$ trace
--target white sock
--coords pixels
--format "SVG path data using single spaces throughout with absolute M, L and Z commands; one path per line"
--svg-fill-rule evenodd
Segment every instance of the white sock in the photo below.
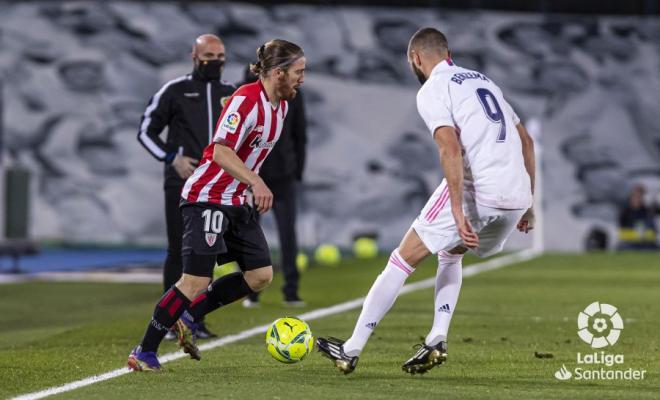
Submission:
M 381 320 L 393 305 L 399 293 L 407 278 L 414 270 L 412 267 L 407 264 L 399 254 L 398 249 L 394 249 L 387 265 L 375 281 L 370 290 L 364 302 L 362 310 L 355 327 L 353 334 L 345 343 L 343 347 L 344 351 L 347 355 L 352 357 L 357 356 L 361 353 L 374 329 Z
M 428 346 L 434 346 L 442 341 L 446 341 L 450 322 L 458 300 L 462 281 L 462 254 L 455 255 L 443 251 L 438 254 L 438 269 L 436 277 L 435 292 L 435 303 L 434 320 L 432 328 L 425 341 Z

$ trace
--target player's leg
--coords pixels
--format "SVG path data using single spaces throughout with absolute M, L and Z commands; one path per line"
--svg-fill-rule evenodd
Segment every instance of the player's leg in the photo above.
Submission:
M 222 208 L 224 213 L 230 221 L 229 226 L 223 238 L 227 247 L 227 251 L 238 264 L 243 272 L 235 272 L 224 276 L 213 282 L 209 288 L 190 308 L 190 312 L 195 320 L 221 307 L 232 303 L 248 295 L 259 292 L 269 285 L 272 280 L 272 265 L 266 239 L 257 221 L 255 214 L 248 207 L 224 206 Z
M 168 243 L 167 252 L 167 256 L 164 264 L 163 273 L 164 293 L 181 278 L 183 270 L 182 247 L 183 225 L 183 217 L 179 207 L 180 203 L 182 186 L 165 187 L 165 207 L 167 234 Z M 198 338 L 212 338 L 218 336 L 207 329 L 202 317 L 198 323 L 196 333 Z M 166 340 L 177 340 L 177 335 L 175 330 L 170 330 L 165 337 Z
M 465 248 L 461 248 L 450 252 L 442 251 L 438 253 L 438 268 L 436 276 L 435 291 L 435 309 L 434 320 L 432 328 L 425 340 L 425 344 L 429 346 L 435 346 L 442 341 L 446 341 L 449 327 L 453 313 L 457 304 L 462 282 L 462 261 Z
M 433 325 L 423 344 L 428 347 L 443 347 L 446 354 L 446 345 L 448 330 L 458 299 L 462 282 L 462 264 L 463 256 L 467 249 L 461 245 L 453 247 L 456 242 L 450 242 L 446 248 L 438 252 L 438 268 L 436 276 L 434 304 L 435 308 Z M 463 198 L 464 210 L 473 227 L 481 239 L 481 231 L 490 220 L 489 216 L 480 213 L 473 194 L 466 191 Z M 448 221 L 454 222 L 450 206 L 443 209 L 437 216 L 438 223 L 442 224 Z
M 435 253 L 447 245 L 445 235 L 436 235 L 438 230 L 432 223 L 448 201 L 448 190 L 445 180 L 441 184 L 431 196 L 397 249 L 392 254 L 386 267 L 371 288 L 365 302 L 352 336 L 346 343 L 338 339 L 330 338 L 318 338 L 317 343 L 319 350 L 326 356 L 334 360 L 336 366 L 345 373 L 349 373 L 354 370 L 357 359 L 373 330 L 380 320 L 391 307 L 407 277 L 413 271 L 415 266 L 431 253 Z M 448 224 L 446 228 L 451 228 L 452 224 Z
M 167 253 L 163 268 L 163 292 L 167 292 L 180 278 L 182 273 L 182 257 L 181 253 L 183 225 L 181 213 L 179 209 L 181 187 L 166 187 L 164 191 L 165 197 L 165 215 L 167 238 Z M 177 337 L 175 332 L 171 329 L 164 338 L 167 340 L 176 340 Z
M 159 371 L 161 367 L 156 356 L 159 345 L 170 328 L 175 324 L 179 317 L 190 303 L 190 299 L 183 294 L 176 286 L 172 286 L 157 303 L 140 345 L 136 346 L 129 356 L 127 364 L 130 369 L 137 371 Z
M 259 300 L 260 292 L 254 292 L 247 295 L 244 300 L 242 304 L 244 308 L 259 308 L 260 306 Z M 275 198 L 277 197 L 271 186 L 271 190 L 274 194 L 273 211 L 274 213 L 276 206 Z M 257 213 L 255 213 L 256 220 L 261 224 L 261 216 Z
M 272 268 L 268 266 L 250 274 L 238 272 L 226 275 L 214 281 L 209 286 L 210 277 L 202 289 L 197 293 L 187 310 L 181 315 L 175 326 L 179 344 L 193 359 L 201 360 L 201 353 L 197 346 L 196 341 L 198 337 L 199 325 L 198 321 L 203 320 L 205 315 L 216 310 L 221 307 L 232 303 L 259 290 L 264 286 L 263 281 L 269 280 L 268 275 L 272 278 Z M 214 257 L 210 265 L 214 266 L 216 262 Z
M 462 277 L 462 254 L 467 250 L 460 246 L 462 242 L 455 225 L 455 221 L 452 215 L 448 189 L 444 180 L 413 224 L 414 228 L 430 250 L 439 256 L 436 278 L 434 305 L 435 311 L 434 328 L 425 341 L 415 346 L 416 350 L 415 354 L 402 365 L 403 370 L 411 373 L 424 372 L 445 361 L 447 354 L 446 338 L 448 326 L 456 304 L 460 290 Z M 472 196 L 468 193 L 464 193 L 463 206 L 466 214 L 475 229 L 479 228 L 480 224 L 474 220 L 478 214 L 473 212 L 474 202 Z
M 460 246 L 448 251 L 439 251 L 438 256 L 438 267 L 435 284 L 434 309 L 434 319 L 432 328 L 423 343 L 416 346 L 417 350 L 415 354 L 403 364 L 402 369 L 410 374 L 423 373 L 437 365 L 444 363 L 447 358 L 447 336 L 449 327 L 459 296 L 462 280 L 462 264 L 463 254 L 468 250 Z
M 182 246 L 184 277 L 189 279 L 184 279 L 176 285 L 186 290 L 189 283 L 192 301 L 175 326 L 179 344 L 193 359 L 200 360 L 201 354 L 196 344 L 196 340 L 201 333 L 209 333 L 203 330 L 203 311 L 194 317 L 196 310 L 205 309 L 207 298 L 206 292 L 213 275 L 213 269 L 219 254 L 225 253 L 229 250 L 224 237 L 231 226 L 230 216 L 226 215 L 219 207 L 198 204 L 185 206 L 181 208 L 184 224 L 183 242 Z M 205 277 L 203 288 L 198 285 L 202 282 L 190 277 Z
M 166 291 L 180 279 L 183 271 L 182 242 L 184 226 L 182 212 L 180 208 L 182 186 L 184 185 L 165 187 L 165 200 L 166 222 L 168 243 L 167 256 L 164 267 L 164 291 Z M 202 317 L 197 323 L 196 330 L 196 336 L 203 339 L 217 337 L 213 332 L 209 331 Z M 173 330 L 166 335 L 165 339 L 172 340 L 177 339 L 177 333 Z
M 295 182 L 291 179 L 286 179 L 269 183 L 269 186 L 274 195 L 273 208 L 272 207 L 277 227 L 279 240 L 280 244 L 281 264 L 284 280 L 284 285 L 282 289 L 284 296 L 284 301 L 286 305 L 298 307 L 306 305 L 298 296 L 298 291 L 299 273 L 296 267 L 296 256 L 298 251 L 295 227 L 296 221 Z M 242 305 L 247 308 L 254 308 L 259 306 L 259 292 L 248 295 Z
M 414 229 L 410 229 L 404 237 L 398 248 L 393 251 L 387 264 L 370 289 L 364 302 L 363 307 L 351 337 L 345 342 L 335 338 L 318 338 L 317 343 L 319 350 L 327 357 L 333 360 L 336 367 L 345 373 L 351 373 L 355 368 L 358 358 L 375 328 L 394 303 L 407 278 L 414 270 L 415 266 L 431 253 L 422 241 Z
M 212 280 L 213 270 L 216 263 L 216 254 L 198 254 L 193 250 L 183 256 L 184 272 L 180 280 L 176 283 L 175 287 L 182 291 L 191 301 L 186 309 L 179 317 L 174 326 L 174 329 L 177 335 L 178 343 L 185 353 L 189 354 L 192 359 L 201 360 L 201 353 L 196 344 L 200 327 L 200 322 L 203 321 L 203 314 L 195 318 L 192 315 L 195 309 L 201 307 L 205 307 L 207 289 Z
M 344 350 L 348 356 L 359 356 L 376 326 L 393 305 L 400 291 L 406 280 L 414 270 L 418 263 L 428 256 L 429 252 L 413 228 L 407 232 L 398 248 L 393 251 L 387 264 L 372 286 L 366 297 L 362 310 L 355 327 L 353 334 L 345 343 Z
M 148 325 L 140 345 L 135 348 L 129 356 L 128 363 L 129 368 L 137 371 L 160 370 L 160 365 L 156 357 L 159 346 L 169 329 L 175 325 L 184 311 L 189 307 L 192 299 L 196 298 L 198 294 L 204 290 L 210 281 L 210 277 L 195 276 L 184 273 L 180 280 L 166 292 L 156 305 L 151 320 Z M 199 359 L 199 356 L 195 357 L 194 352 L 195 347 L 186 351 L 194 358 Z M 211 272 L 214 264 L 214 258 L 212 258 L 209 267 Z
M 417 346 L 417 352 L 403 364 L 402 369 L 409 373 L 424 373 L 435 366 L 444 363 L 447 358 L 447 335 L 452 316 L 457 302 L 462 280 L 462 255 L 468 250 L 460 245 L 451 250 L 439 252 L 439 261 L 438 272 L 436 277 L 434 322 L 431 330 L 424 342 Z M 467 194 L 464 200 L 473 226 L 479 237 L 479 248 L 472 250 L 476 254 L 482 256 L 489 256 L 501 250 L 506 240 L 513 230 L 525 210 L 499 210 L 477 205 L 471 195 Z M 440 213 L 439 220 L 451 217 Z
M 296 200 L 295 183 L 293 179 L 288 179 L 282 181 L 271 187 L 274 195 L 273 210 L 277 225 L 281 254 L 281 266 L 284 279 L 284 284 L 282 288 L 285 304 L 291 306 L 303 306 L 306 304 L 299 298 L 298 291 L 298 287 L 300 275 L 296 266 L 296 257 L 298 252 L 297 239 L 295 227 L 296 221 Z
M 156 357 L 158 348 L 168 330 L 175 325 L 181 316 L 189 307 L 193 299 L 197 298 L 206 288 L 210 282 L 217 253 L 227 250 L 221 234 L 226 225 L 224 221 L 221 227 L 208 228 L 205 223 L 207 208 L 194 205 L 183 207 L 182 212 L 184 224 L 183 245 L 183 274 L 180 280 L 166 292 L 157 304 L 140 345 L 135 348 L 129 357 L 128 364 L 131 369 L 140 371 L 161 369 Z M 187 338 L 184 342 L 180 334 L 179 342 L 192 357 L 199 359 L 194 342 L 194 338 Z M 217 228 L 218 232 L 208 231 Z M 220 211 L 211 209 L 211 213 Z M 207 224 L 210 227 L 214 224 Z
M 224 276 L 214 281 L 205 294 L 207 297 L 204 302 L 200 302 L 192 308 L 191 315 L 196 319 L 247 296 L 257 293 L 267 287 L 272 279 L 272 267 L 268 265 L 252 271 L 240 272 L 235 272 Z
M 183 221 L 179 207 L 181 196 L 181 187 L 167 187 L 165 190 L 165 214 L 168 245 L 167 248 L 167 254 L 163 270 L 163 293 L 170 289 L 180 278 L 182 274 L 182 257 L 181 253 L 182 245 Z

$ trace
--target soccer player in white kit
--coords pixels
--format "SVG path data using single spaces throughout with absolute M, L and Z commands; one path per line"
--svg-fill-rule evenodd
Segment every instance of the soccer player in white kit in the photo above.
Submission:
M 418 264 L 431 254 L 438 255 L 438 271 L 436 276 L 434 321 L 430 332 L 413 356 L 401 368 L 410 374 L 423 373 L 447 360 L 447 335 L 450 321 L 457 302 L 462 280 L 462 256 L 468 249 L 482 257 L 490 256 L 502 250 L 504 243 L 515 228 L 526 233 L 533 228 L 534 146 L 531 138 L 497 85 L 480 72 L 464 69 L 453 64 L 445 35 L 433 28 L 424 28 L 415 33 L 410 41 L 407 56 L 412 69 L 423 85 L 417 95 L 417 108 L 438 147 L 445 178 L 416 218 L 397 249 L 393 251 L 387 265 L 372 286 L 366 298 L 352 336 L 345 342 L 336 338 L 317 338 L 319 352 L 333 361 L 336 367 L 346 374 L 352 372 L 371 333 L 393 304 L 406 280 Z

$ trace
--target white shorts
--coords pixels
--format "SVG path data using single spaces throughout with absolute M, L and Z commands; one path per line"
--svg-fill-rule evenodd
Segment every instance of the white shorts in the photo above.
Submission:
M 463 209 L 465 214 L 479 238 L 479 247 L 470 251 L 481 257 L 486 257 L 494 254 L 502 250 L 506 241 L 526 210 L 522 209 L 516 210 L 499 209 L 484 206 L 476 203 L 474 193 L 464 191 L 463 200 Z M 432 195 L 420 213 L 411 226 L 417 233 L 423 242 L 433 255 L 441 251 L 448 251 L 462 244 L 451 210 L 451 204 L 446 179 L 440 185 Z

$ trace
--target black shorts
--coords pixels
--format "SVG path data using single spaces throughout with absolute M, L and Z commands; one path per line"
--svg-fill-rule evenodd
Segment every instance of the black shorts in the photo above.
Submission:
M 195 276 L 212 277 L 215 264 L 224 264 L 235 260 L 243 272 L 271 265 L 270 253 L 265 237 L 256 217 L 256 210 L 246 205 L 242 206 L 236 206 L 214 205 L 206 203 L 187 203 L 181 205 L 181 211 L 183 218 L 183 233 L 182 246 L 183 272 Z

